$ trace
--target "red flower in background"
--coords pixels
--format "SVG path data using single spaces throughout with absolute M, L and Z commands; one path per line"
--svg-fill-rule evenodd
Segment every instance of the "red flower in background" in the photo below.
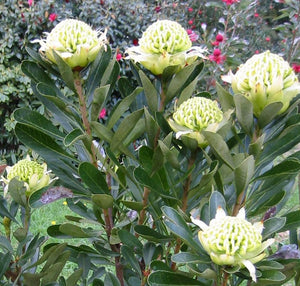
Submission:
M 155 10 L 157 13 L 161 11 L 161 7 L 160 6 L 156 6 L 155 9 Z
M 189 29 L 188 28 L 187 32 L 191 41 L 192 42 L 193 42 L 197 41 L 199 37 L 193 30 Z
M 98 119 L 102 119 L 105 118 L 106 114 L 106 110 L 104 107 L 100 112 L 98 117 L 100 118 Z
M 28 5 L 31 6 L 33 5 L 33 0 L 28 0 Z
M 226 57 L 227 56 L 222 55 L 222 54 L 220 49 L 215 49 L 212 55 L 209 55 L 209 59 L 212 61 L 216 62 L 217 64 L 221 64 L 225 61 Z
M 188 10 L 188 12 L 193 12 L 193 8 L 191 7 L 189 7 Z
M 219 42 L 223 42 L 224 40 L 224 38 L 222 34 L 217 34 L 216 37 L 216 41 Z
M 293 63 L 292 66 L 293 69 L 295 73 L 300 73 L 300 64 Z
M 122 54 L 118 53 L 116 56 L 116 60 L 119 61 L 123 58 Z
M 132 43 L 133 43 L 134 46 L 137 46 L 138 44 L 138 39 L 133 39 Z
M 57 18 L 57 14 L 53 13 L 52 12 L 49 16 L 49 20 L 50 22 L 54 22 Z
M 225 5 L 231 5 L 235 3 L 238 3 L 240 1 L 238 0 L 221 0 L 225 3 L 227 4 Z

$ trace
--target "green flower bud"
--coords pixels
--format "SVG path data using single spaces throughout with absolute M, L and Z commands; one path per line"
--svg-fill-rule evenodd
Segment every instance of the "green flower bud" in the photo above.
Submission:
M 40 52 L 45 55 L 47 59 L 56 64 L 56 60 L 54 56 L 54 52 L 58 54 L 72 69 L 78 68 L 82 68 L 86 66 L 95 59 L 102 46 L 105 46 L 106 41 L 106 32 L 99 36 L 99 32 L 94 30 L 87 24 L 81 21 L 72 19 L 68 19 L 61 22 L 57 25 L 54 28 L 50 33 L 46 33 L 47 35 L 46 39 L 32 41 L 35 42 L 39 42 L 41 46 Z
M 254 115 L 258 118 L 263 109 L 268 105 L 275 102 L 281 102 L 283 105 L 279 113 L 280 114 L 287 110 L 291 101 L 300 91 L 300 86 L 298 79 L 290 65 L 281 57 L 268 51 L 255 55 L 247 60 L 245 64 L 241 65 L 235 75 L 231 73 L 227 76 L 222 77 L 224 81 L 230 82 L 234 93 L 239 93 L 245 96 L 253 105 Z
M 40 164 L 36 161 L 32 161 L 28 158 L 25 159 L 21 160 L 11 167 L 6 167 L 7 175 L 6 180 L 4 177 L 3 180 L 7 185 L 12 178 L 16 178 L 20 181 L 24 182 L 26 189 L 26 195 L 28 196 L 32 193 L 50 184 L 50 177 L 47 171 L 47 164 Z
M 194 62 L 199 57 L 203 57 L 203 53 L 205 50 L 199 47 L 192 47 L 192 43 L 187 32 L 181 25 L 176 22 L 168 20 L 158 20 L 146 29 L 139 41 L 139 46 L 130 48 L 127 50 L 128 58 L 140 63 L 146 68 L 156 75 L 162 74 L 164 69 L 169 66 L 174 66 L 178 65 L 182 68 L 187 64 Z
M 262 243 L 262 238 L 261 233 L 263 229 L 263 223 L 259 222 L 252 224 L 245 219 L 245 211 L 243 207 L 236 217 L 227 216 L 222 208 L 218 208 L 215 219 L 211 220 L 208 227 L 204 222 L 191 218 L 193 222 L 199 226 L 203 230 L 198 232 L 198 237 L 203 247 L 208 253 L 215 264 L 232 266 L 245 267 L 248 269 L 253 281 L 256 281 L 255 268 L 253 264 L 259 261 L 265 257 L 264 250 L 274 242 L 274 239 L 270 239 Z
M 171 127 L 176 133 L 176 138 L 182 137 L 186 137 L 191 138 L 196 140 L 199 147 L 203 147 L 207 146 L 207 142 L 201 132 L 203 130 L 211 131 L 215 132 L 223 125 L 220 124 L 224 117 L 224 115 L 222 111 L 219 107 L 217 102 L 207 98 L 201 97 L 194 97 L 189 99 L 182 103 L 174 113 L 172 117 L 168 120 Z

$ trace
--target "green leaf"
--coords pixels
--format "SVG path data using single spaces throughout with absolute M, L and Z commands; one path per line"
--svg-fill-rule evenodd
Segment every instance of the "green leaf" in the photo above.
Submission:
M 127 246 L 131 249 L 131 251 L 141 254 L 142 253 L 143 245 L 137 237 L 131 233 L 124 229 L 122 229 L 118 231 L 118 235 L 122 243 Z
M 182 252 L 172 255 L 172 258 L 171 258 L 173 262 L 182 264 L 195 263 L 211 263 L 211 260 L 209 256 L 200 256 L 199 254 L 195 254 L 187 252 Z
M 300 123 L 292 125 L 286 127 L 280 134 L 280 135 L 266 143 L 259 159 L 259 164 L 264 164 L 274 160 L 276 157 L 290 150 L 297 144 L 300 142 Z
M 134 91 L 120 102 L 114 110 L 108 121 L 107 126 L 108 129 L 112 129 L 113 127 L 121 117 L 122 116 L 124 115 L 125 111 L 127 111 L 129 107 L 138 94 L 142 92 L 142 88 L 138 87 L 134 90 Z
M 65 136 L 64 141 L 64 145 L 67 147 L 69 147 L 75 143 L 79 140 L 87 139 L 87 134 L 83 133 L 81 129 L 77 128 L 75 128 L 69 133 Z
M 121 201 L 122 205 L 123 204 L 130 209 L 138 211 L 138 212 L 142 210 L 144 207 L 142 202 L 126 201 Z M 0 211 L 1 213 L 1 209 Z
M 62 243 L 53 246 L 49 249 L 46 252 L 39 260 L 36 264 L 38 265 L 45 261 L 47 261 L 46 262 L 42 269 L 42 272 L 44 272 L 48 271 L 51 266 L 52 265 L 59 261 L 60 255 L 65 252 L 65 251 L 67 244 L 68 243 Z
M 147 108 L 145 106 L 144 110 L 145 118 L 145 124 L 148 141 L 147 139 L 148 144 L 149 142 L 149 147 L 153 148 L 155 145 L 156 137 L 158 133 L 159 129 L 159 127 L 155 120 L 149 112 Z
M 0 247 L 3 251 L 11 253 L 14 253 L 14 250 L 9 240 L 4 236 L 0 236 Z M 5 251 L 6 250 L 8 251 Z
M 251 102 L 244 96 L 240 94 L 235 94 L 233 98 L 236 108 L 236 114 L 238 122 L 239 122 L 243 129 L 246 133 L 251 135 L 252 134 L 253 120 L 253 106 Z
M 65 234 L 74 238 L 86 238 L 93 237 L 94 234 L 92 232 L 90 233 L 87 232 L 83 230 L 84 229 L 76 225 L 74 225 L 70 223 L 64 223 L 59 226 L 59 231 Z
M 76 89 L 74 85 L 74 75 L 72 69 L 55 51 L 53 51 L 53 55 L 55 59 L 57 65 L 62 78 L 66 84 L 72 91 L 76 92 Z
M 227 165 L 233 170 L 234 168 L 234 164 L 233 159 L 230 153 L 230 151 L 222 136 L 216 133 L 208 131 L 202 131 L 203 134 L 216 155 Z
M 30 78 L 35 82 L 40 82 L 47 83 L 52 82 L 51 78 L 45 72 L 43 68 L 33 61 L 26 60 L 24 61 L 23 61 L 21 65 L 21 69 L 25 75 L 26 75 Z
M 92 103 L 91 112 L 91 119 L 92 121 L 96 121 L 98 119 L 100 111 L 104 104 L 108 94 L 110 87 L 109 85 L 105 85 L 100 87 L 95 90 Z
M 0 196 L 0 215 L 1 217 L 5 217 L 5 216 L 9 218 L 11 220 L 17 223 L 17 221 L 14 216 L 14 215 L 10 213 L 10 212 L 7 208 L 6 206 L 7 202 L 4 198 Z
M 176 210 L 172 208 L 167 206 L 162 206 L 162 210 L 168 220 L 164 222 L 171 232 L 182 239 L 187 244 L 198 253 L 201 253 L 202 251 L 199 244 L 194 240 L 193 235 L 190 229 L 185 221 L 182 217 Z
M 12 258 L 12 254 L 10 254 L 14 252 L 8 252 L 4 254 L 2 253 L 0 253 L 0 263 L 1 267 L 0 272 L 0 279 L 2 279 L 2 277 L 6 272 L 7 271 L 10 264 Z M 1 240 L 1 236 L 0 235 L 0 240 Z M 0 247 L 1 245 L 1 241 L 0 242 Z
M 26 193 L 26 189 L 24 185 L 24 182 L 20 181 L 16 178 L 12 178 L 14 179 L 11 179 L 8 185 L 8 192 L 14 201 L 22 206 L 26 206 L 26 200 L 27 202 L 25 191 Z
M 167 242 L 172 240 L 173 238 L 169 236 L 166 236 L 145 225 L 136 225 L 134 228 L 135 232 L 141 236 L 149 241 L 158 242 Z
M 237 196 L 244 192 L 247 188 L 254 174 L 255 166 L 255 161 L 253 156 L 249 156 L 244 160 L 234 169 L 234 177 L 236 193 Z
M 40 279 L 45 275 L 47 274 L 45 273 L 25 273 L 23 274 L 24 280 L 25 285 L 40 285 Z
M 258 124 L 261 129 L 265 127 L 267 125 L 277 116 L 283 105 L 281 102 L 274 102 L 269 104 L 262 110 L 262 111 L 258 119 Z
M 148 284 L 151 286 L 170 286 L 183 285 L 187 286 L 202 285 L 202 286 L 206 285 L 201 282 L 188 277 L 184 275 L 173 272 L 166 271 L 160 270 L 162 271 L 156 271 L 150 274 L 148 278 Z
M 103 47 L 98 54 L 96 58 L 91 64 L 89 68 L 89 72 L 85 85 L 87 86 L 87 90 L 86 94 L 89 99 L 93 96 L 95 89 L 100 85 L 102 77 L 110 61 L 111 57 L 111 49 L 108 45 L 106 48 L 106 51 Z
M 262 234 L 262 236 L 263 240 L 264 240 L 280 230 L 284 226 L 286 222 L 286 218 L 282 217 L 273 217 L 263 222 L 264 228 Z
M 175 198 L 165 191 L 160 179 L 157 173 L 154 176 L 150 177 L 150 175 L 141 167 L 137 167 L 134 171 L 134 176 L 135 178 L 142 186 L 147 187 L 152 191 L 163 197 L 170 199 L 177 199 Z
M 55 282 L 59 276 L 59 275 L 63 269 L 68 259 L 69 255 L 69 253 L 66 253 L 64 254 L 65 258 L 60 262 L 56 263 L 52 265 L 42 278 L 41 286 L 44 286 L 50 283 L 51 282 Z
M 114 200 L 112 196 L 107 194 L 93 194 L 91 197 L 93 203 L 100 207 L 100 208 L 107 209 L 113 206 L 113 204 Z
M 119 281 L 116 277 L 116 276 L 109 272 L 108 272 L 105 277 L 104 281 L 104 285 L 107 286 L 121 286 Z
M 291 212 L 283 216 L 286 220 L 285 226 L 280 229 L 281 232 L 298 228 L 300 225 L 300 210 L 296 210 L 296 211 Z
M 262 276 L 260 277 L 255 285 L 259 286 L 266 285 L 275 285 L 271 283 L 274 283 L 278 282 L 282 283 L 282 282 L 286 277 L 284 274 L 277 270 L 268 270 L 262 272 Z M 277 285 L 283 285 L 281 284 L 274 284 Z
M 31 126 L 37 129 L 50 136 L 53 136 L 58 139 L 63 139 L 65 135 L 55 126 L 52 123 L 52 122 L 39 113 L 35 111 L 33 111 L 27 108 L 21 108 L 14 111 L 14 116 L 15 120 L 23 124 Z
M 158 104 L 159 100 L 158 96 L 158 92 L 155 87 L 151 82 L 150 80 L 141 69 L 139 72 L 139 75 L 144 89 L 144 93 L 148 104 L 149 109 L 153 112 L 159 111 L 158 110 Z
M 92 164 L 88 162 L 84 162 L 79 165 L 79 174 L 82 180 L 88 187 L 93 194 L 109 194 L 109 189 L 105 179 L 103 173 L 98 170 L 100 169 L 97 168 Z
M 83 271 L 80 267 L 80 269 L 75 270 L 68 278 L 66 281 L 66 286 L 74 286 L 78 285 L 77 283 L 80 279 L 83 272 Z
M 201 72 L 203 68 L 203 63 L 200 61 L 195 61 L 194 63 L 185 67 L 177 73 L 175 75 L 170 82 L 166 92 L 166 103 L 172 100 L 175 96 L 179 96 L 184 89 L 198 77 Z
M 272 178 L 278 178 L 282 176 L 285 177 L 292 175 L 296 175 L 299 174 L 300 168 L 300 160 L 299 160 L 295 158 L 288 158 L 283 161 L 272 168 L 261 175 L 255 178 L 255 180 L 264 180 Z
M 233 96 L 220 85 L 220 83 L 216 82 L 216 89 L 220 103 L 222 107 L 222 110 L 225 112 L 230 109 L 233 109 L 235 105 L 234 104 Z
M 131 249 L 127 246 L 126 245 L 122 245 L 121 248 L 121 253 L 126 261 L 126 262 L 130 264 L 133 269 L 139 274 L 140 278 L 144 277 L 142 275 L 142 274 L 140 266 L 138 261 Z
M 177 102 L 177 106 L 178 106 L 182 103 L 187 100 L 192 96 L 198 82 L 198 78 L 195 78 L 190 84 L 183 89 L 179 97 Z
M 143 258 L 146 266 L 149 266 L 153 260 L 159 258 L 157 257 L 161 257 L 163 253 L 163 249 L 161 245 L 156 246 L 156 244 L 152 242 L 147 242 L 144 244 L 143 251 Z
M 221 207 L 225 212 L 226 210 L 226 201 L 222 194 L 220 192 L 216 191 L 212 192 L 209 202 L 210 218 L 211 221 L 215 217 L 217 210 L 217 209 Z
M 136 111 L 125 117 L 118 127 L 111 141 L 111 150 L 113 151 L 117 150 L 119 146 L 126 138 L 129 134 L 135 127 L 137 122 L 143 114 L 145 110 L 141 109 Z

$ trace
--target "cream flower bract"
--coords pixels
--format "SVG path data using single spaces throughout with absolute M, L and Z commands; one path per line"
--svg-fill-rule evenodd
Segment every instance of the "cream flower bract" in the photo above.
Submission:
M 227 82 L 231 83 L 232 89 L 234 93 L 239 93 L 245 96 L 253 105 L 253 111 L 255 116 L 258 117 L 263 109 L 268 105 L 275 102 L 281 102 L 283 105 L 278 114 L 285 112 L 289 106 L 290 102 L 300 91 L 300 85 L 298 79 L 289 63 L 287 62 L 281 57 L 268 51 L 253 56 L 240 66 L 235 75 L 230 72 L 228 76 L 223 76 L 222 79 Z
M 208 145 L 204 137 L 201 133 L 202 130 L 212 131 L 215 132 L 222 126 L 221 122 L 223 121 L 224 115 L 222 111 L 219 107 L 217 102 L 207 98 L 201 97 L 194 97 L 187 100 L 180 105 L 173 115 L 168 121 L 171 127 L 176 133 L 176 137 L 179 138 L 185 136 L 196 140 L 199 147 L 204 147 Z
M 2 179 L 7 185 L 14 177 L 20 181 L 24 182 L 26 189 L 26 195 L 28 196 L 32 193 L 50 184 L 51 181 L 50 178 L 46 163 L 40 164 L 36 161 L 32 161 L 28 158 L 18 161 L 15 165 L 6 167 L 7 177 Z
M 41 46 L 39 51 L 46 56 L 47 59 L 54 63 L 56 63 L 54 52 L 58 54 L 71 68 L 82 68 L 86 66 L 95 59 L 102 46 L 105 46 L 107 41 L 106 36 L 106 31 L 99 36 L 99 32 L 94 30 L 87 24 L 81 21 L 73 19 L 66 19 L 55 26 L 51 32 L 45 34 L 47 35 L 46 39 L 40 40 L 36 40 L 33 42 L 39 42 Z
M 192 47 L 192 43 L 186 30 L 177 22 L 168 20 L 158 20 L 146 29 L 139 41 L 139 46 L 130 48 L 126 51 L 128 54 L 128 58 L 140 63 L 146 68 L 156 75 L 160 75 L 166 67 L 178 65 L 182 68 L 187 64 L 194 62 L 199 57 L 204 57 L 203 54 L 206 50 L 199 47 Z
M 219 265 L 223 265 L 243 267 L 247 268 L 253 281 L 256 281 L 255 268 L 253 264 L 263 259 L 267 254 L 263 251 L 274 242 L 274 239 L 269 239 L 263 243 L 261 233 L 263 229 L 263 223 L 259 222 L 252 224 L 245 219 L 245 211 L 243 207 L 236 217 L 227 216 L 222 208 L 218 208 L 215 219 L 211 220 L 208 226 L 203 222 L 191 218 L 193 223 L 197 224 L 202 230 L 198 232 L 198 237 L 203 247 L 209 254 L 213 262 Z

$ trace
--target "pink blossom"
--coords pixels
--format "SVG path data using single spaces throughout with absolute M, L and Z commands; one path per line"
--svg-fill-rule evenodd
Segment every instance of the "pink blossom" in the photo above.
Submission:
M 300 73 L 300 64 L 293 63 L 292 66 L 293 69 L 295 73 Z
M 193 8 L 191 7 L 189 7 L 188 10 L 188 12 L 193 12 Z
M 225 3 L 227 4 L 225 5 L 231 5 L 235 3 L 238 3 L 240 1 L 238 0 L 221 0 Z
M 255 54 L 259 54 L 260 52 L 261 51 L 257 50 L 256 49 Z
M 116 60 L 119 61 L 123 58 L 122 54 L 118 53 L 116 56 Z
M 258 18 L 259 16 L 259 14 L 258 13 L 254 13 L 254 17 Z
M 191 41 L 192 42 L 193 42 L 197 41 L 199 37 L 193 30 L 189 29 L 188 28 L 187 32 Z
M 212 61 L 216 62 L 218 64 L 222 64 L 225 60 L 226 58 L 227 57 L 221 54 L 221 50 L 219 49 L 215 49 L 212 55 L 209 55 L 209 59 Z
M 220 42 L 216 41 L 215 41 L 211 43 L 213 46 L 219 46 Z
M 222 34 L 217 34 L 216 37 L 216 41 L 219 42 L 223 42 L 224 38 Z
M 189 25 L 193 25 L 193 20 L 189 20 L 188 23 Z
M 54 22 L 57 18 L 57 14 L 53 13 L 52 12 L 49 16 L 49 20 L 50 22 Z
M 161 7 L 160 6 L 156 6 L 154 10 L 158 13 L 159 12 L 161 11 Z
M 28 5 L 31 6 L 33 5 L 33 0 L 28 0 Z
M 105 118 L 106 114 L 106 110 L 104 107 L 100 112 L 98 118 L 101 119 Z
M 267 37 L 264 39 L 268 42 L 270 42 L 271 38 L 269 37 Z

